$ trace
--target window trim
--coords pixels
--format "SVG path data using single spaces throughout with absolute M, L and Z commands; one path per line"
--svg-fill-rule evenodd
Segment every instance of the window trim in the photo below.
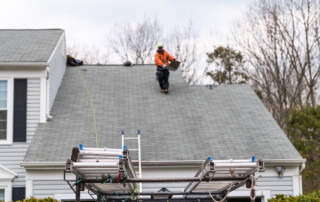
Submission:
M 3 201 L 11 201 L 12 197 L 11 194 L 12 196 L 12 182 L 6 181 L 4 182 L 0 182 L 0 189 L 3 190 L 4 190 L 4 198 L 5 200 Z
M 9 144 L 10 146 L 13 142 L 13 78 L 0 77 L 0 80 L 3 81 L 7 81 L 7 139 L 5 140 L 0 140 L 0 145 L 4 145 Z

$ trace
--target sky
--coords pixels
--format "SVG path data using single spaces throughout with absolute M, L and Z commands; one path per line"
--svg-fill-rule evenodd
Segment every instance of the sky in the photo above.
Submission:
M 61 28 L 65 30 L 68 45 L 75 43 L 99 47 L 104 45 L 105 37 L 112 29 L 113 26 L 122 21 L 136 22 L 146 17 L 157 18 L 166 32 L 175 26 L 186 25 L 190 18 L 191 18 L 195 26 L 203 36 L 212 36 L 221 40 L 229 33 L 230 27 L 235 21 L 243 16 L 248 0 L 163 0 L 159 1 L 151 0 L 0 0 L 0 29 L 5 29 L 48 28 Z

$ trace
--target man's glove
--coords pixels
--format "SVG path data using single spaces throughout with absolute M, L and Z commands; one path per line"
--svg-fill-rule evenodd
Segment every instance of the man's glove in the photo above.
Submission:
M 176 60 L 174 57 L 173 61 L 177 61 Z
M 163 68 L 167 67 L 163 64 L 162 67 Z

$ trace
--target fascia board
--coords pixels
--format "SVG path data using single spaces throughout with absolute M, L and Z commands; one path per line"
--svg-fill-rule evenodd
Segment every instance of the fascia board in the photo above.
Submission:
M 50 64 L 52 59 L 53 59 L 54 56 L 56 52 L 58 47 L 64 38 L 65 36 L 65 32 L 63 32 L 60 37 L 56 45 L 49 58 L 47 63 Z
M 263 160 L 266 166 L 267 165 L 300 165 L 304 163 L 306 163 L 306 159 L 265 159 Z
M 141 163 L 143 167 L 151 167 L 155 166 L 166 167 L 199 167 L 205 161 L 201 160 L 187 160 L 183 161 L 142 161 Z M 25 162 L 20 164 L 22 166 L 26 168 L 27 169 L 64 169 L 65 165 L 65 162 Z M 306 162 L 306 159 L 265 159 L 267 160 L 263 160 L 266 166 L 279 165 L 300 165 Z M 138 161 L 132 161 L 133 165 L 138 165 Z
M 1 178 L 0 179 L 6 179 L 11 180 L 17 176 L 18 175 L 14 172 L 0 165 L 0 173 L 1 171 L 4 172 L 7 177 Z
M 51 169 L 64 169 L 66 162 L 24 162 L 19 165 L 22 166 L 26 169 L 28 170 L 35 169 L 46 169 L 44 170 Z
M 48 64 L 50 63 L 44 62 L 0 62 L 0 67 L 12 68 L 19 67 L 24 67 L 41 68 L 45 68 L 50 65 Z

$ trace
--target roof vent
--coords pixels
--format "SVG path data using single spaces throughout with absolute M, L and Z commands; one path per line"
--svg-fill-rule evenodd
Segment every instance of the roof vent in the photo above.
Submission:
M 214 84 L 208 85 L 209 86 L 209 90 L 210 88 L 211 90 L 216 88 L 218 86 Z
M 123 65 L 129 67 L 133 64 L 129 61 L 126 61 L 126 63 L 125 61 Z

